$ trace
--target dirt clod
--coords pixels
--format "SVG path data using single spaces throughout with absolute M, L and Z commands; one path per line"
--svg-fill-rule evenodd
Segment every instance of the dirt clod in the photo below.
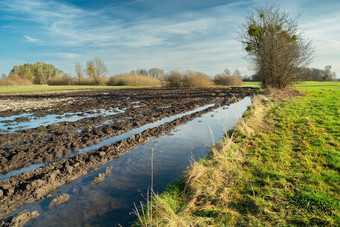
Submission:
M 65 202 L 69 199 L 69 195 L 67 194 L 61 194 L 63 195 L 59 195 L 55 197 L 49 202 L 49 206 L 53 206 L 58 205 Z
M 4 227 L 23 227 L 26 223 L 32 219 L 33 219 L 39 216 L 39 214 L 37 211 L 29 212 L 28 212 L 25 210 L 19 213 L 15 216 L 8 219 L 6 219 L 1 222 L 1 226 Z

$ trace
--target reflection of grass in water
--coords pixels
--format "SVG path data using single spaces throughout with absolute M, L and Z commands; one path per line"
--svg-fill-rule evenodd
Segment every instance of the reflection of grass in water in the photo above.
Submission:
M 340 102 L 340 86 L 330 89 L 323 87 L 309 89 L 306 96 L 294 98 L 286 102 L 269 100 L 263 97 L 254 101 L 255 105 L 250 109 L 248 117 L 234 129 L 236 136 L 232 139 L 227 137 L 225 141 L 212 147 L 212 151 L 208 157 L 193 164 L 189 171 L 180 181 L 173 184 L 162 194 L 154 198 L 152 222 L 146 217 L 140 226 L 194 226 L 257 225 L 262 226 L 285 225 L 319 225 L 336 226 L 340 225 L 339 216 L 340 209 L 339 180 L 340 158 L 339 154 Z

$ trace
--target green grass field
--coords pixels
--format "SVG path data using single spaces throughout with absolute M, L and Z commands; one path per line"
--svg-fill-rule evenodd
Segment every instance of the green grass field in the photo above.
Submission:
M 111 89 L 126 88 L 138 88 L 141 86 L 57 86 L 39 85 L 35 85 L 33 86 L 16 86 L 4 87 L 0 87 L 0 93 L 8 93 L 27 92 L 36 92 L 51 91 L 68 90 L 87 89 L 96 89 L 107 88 Z
M 194 163 L 181 181 L 174 183 L 167 188 L 164 193 L 154 198 L 152 212 L 148 209 L 138 225 L 147 226 L 168 225 L 179 226 L 183 225 L 214 226 L 340 226 L 340 96 L 340 83 L 334 82 L 303 82 L 294 86 L 306 94 L 303 96 L 296 96 L 285 102 L 260 96 L 249 111 L 249 115 L 235 129 L 235 136 L 230 144 L 229 138 L 212 150 L 211 154 L 207 158 Z

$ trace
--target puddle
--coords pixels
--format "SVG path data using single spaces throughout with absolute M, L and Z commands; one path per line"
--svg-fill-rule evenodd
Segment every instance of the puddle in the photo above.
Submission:
M 85 112 L 65 113 L 61 115 L 48 115 L 44 117 L 35 117 L 32 113 L 28 114 L 24 114 L 7 117 L 0 117 L 0 134 L 4 134 L 13 132 L 19 130 L 27 129 L 36 128 L 40 126 L 46 126 L 62 122 L 72 122 L 86 118 L 96 117 L 101 115 L 102 116 L 110 116 L 125 112 L 125 111 L 118 108 L 112 108 L 108 110 L 104 109 L 90 110 Z M 27 118 L 27 120 L 20 122 L 7 122 L 12 121 L 21 118 Z
M 25 209 L 29 211 L 37 210 L 41 216 L 27 223 L 27 226 L 118 226 L 128 226 L 132 221 L 136 220 L 136 216 L 130 213 L 134 210 L 134 202 L 138 205 L 140 201 L 145 202 L 147 189 L 151 183 L 151 158 L 153 152 L 153 173 L 154 191 L 161 192 L 167 184 L 179 178 L 190 164 L 191 160 L 205 157 L 209 150 L 207 147 L 216 141 L 220 141 L 225 131 L 233 128 L 238 119 L 240 119 L 243 113 L 251 103 L 251 98 L 247 97 L 241 101 L 231 105 L 227 108 L 219 108 L 176 128 L 170 135 L 166 135 L 156 138 L 145 144 L 138 147 L 107 163 L 96 171 L 79 178 L 67 185 L 62 186 L 53 196 L 66 193 L 70 195 L 70 199 L 66 202 L 57 206 L 48 207 L 49 198 L 20 208 L 15 213 L 19 212 Z M 102 183 L 94 185 L 88 183 L 99 173 L 104 172 L 106 167 L 112 167 L 111 174 L 107 175 Z M 211 135 L 209 128 L 213 131 Z

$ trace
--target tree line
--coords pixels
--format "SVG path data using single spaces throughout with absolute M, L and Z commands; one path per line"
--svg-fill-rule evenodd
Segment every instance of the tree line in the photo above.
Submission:
M 295 77 L 292 81 L 332 81 L 336 80 L 336 73 L 332 71 L 331 72 L 332 65 L 328 65 L 324 67 L 324 69 L 313 68 L 303 67 L 297 69 Z M 249 77 L 247 77 L 243 78 L 243 81 L 256 81 L 260 82 L 261 81 L 261 77 L 258 72 Z

